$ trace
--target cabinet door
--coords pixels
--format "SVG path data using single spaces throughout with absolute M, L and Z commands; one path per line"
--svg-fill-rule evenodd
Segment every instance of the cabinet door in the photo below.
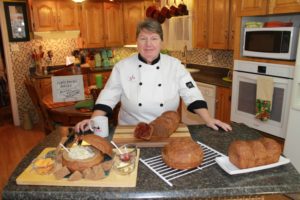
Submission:
M 216 92 L 216 107 L 215 118 L 227 123 L 230 123 L 231 102 L 231 88 L 219 87 L 217 87 Z
M 33 21 L 33 25 L 34 31 L 53 31 L 57 30 L 57 19 L 56 6 L 56 2 L 54 1 L 33 1 L 32 3 Z
M 81 31 L 83 39 L 83 46 L 86 48 L 92 48 L 103 47 L 105 46 L 104 29 L 104 20 L 103 7 L 103 3 L 97 2 L 84 2 L 82 6 L 82 22 Z
M 195 0 L 194 3 L 194 8 L 193 12 L 194 16 L 193 25 L 193 43 L 194 47 L 199 48 L 207 48 L 208 44 L 208 23 L 207 25 L 208 19 L 208 15 L 207 11 L 208 5 L 208 0 Z
M 229 7 L 230 1 L 228 0 L 209 0 L 209 21 L 208 19 L 209 27 L 208 48 L 215 49 L 227 49 L 228 47 L 228 38 L 229 18 Z
M 228 49 L 233 50 L 234 50 L 234 40 L 235 30 L 235 26 L 237 14 L 236 10 L 237 8 L 237 1 L 239 0 L 231 0 L 230 5 L 230 10 L 229 27 L 228 44 Z
M 287 13 L 300 12 L 300 4 L 299 0 L 269 0 L 269 14 L 274 14 Z
M 136 42 L 136 27 L 139 21 L 143 19 L 144 15 L 144 5 L 142 1 L 140 2 L 124 2 L 123 5 L 123 10 L 124 30 L 124 44 L 135 44 Z
M 239 0 L 238 3 L 238 10 L 239 16 L 249 16 L 262 15 L 266 15 L 267 13 L 267 7 L 268 1 L 266 0 Z M 286 0 L 282 0 L 284 1 Z
M 107 47 L 111 47 L 123 45 L 123 28 L 122 9 L 122 4 L 119 2 L 104 2 L 104 15 L 105 23 L 104 21 L 105 37 L 105 42 Z
M 74 3 L 75 2 L 63 1 L 58 1 L 57 4 L 58 23 L 58 29 L 61 30 L 74 30 L 79 29 L 78 15 L 79 13 L 79 5 Z

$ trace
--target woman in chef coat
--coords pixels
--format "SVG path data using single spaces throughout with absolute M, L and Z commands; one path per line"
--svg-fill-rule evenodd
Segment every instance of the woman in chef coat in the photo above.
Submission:
M 95 104 L 92 117 L 103 115 L 110 116 L 117 103 L 121 101 L 121 105 L 117 122 L 121 125 L 135 125 L 141 122 L 149 123 L 166 111 L 176 111 L 180 103 L 180 97 L 187 106 L 188 110 L 199 115 L 205 122 L 207 126 L 215 130 L 221 128 L 227 131 L 232 130 L 229 125 L 211 117 L 207 109 L 207 104 L 193 79 L 190 74 L 181 63 L 181 61 L 173 57 L 160 53 L 163 39 L 163 33 L 161 25 L 158 22 L 151 19 L 147 19 L 138 24 L 136 33 L 138 54 L 133 55 L 122 60 L 115 65 L 107 83 L 101 92 Z M 75 131 L 84 130 L 88 129 L 89 119 L 79 122 L 75 127 Z

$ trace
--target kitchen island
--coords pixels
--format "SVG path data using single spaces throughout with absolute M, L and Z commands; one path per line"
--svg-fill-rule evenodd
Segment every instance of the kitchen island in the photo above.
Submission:
M 88 187 L 70 187 L 48 186 L 35 186 L 17 185 L 15 180 L 19 175 L 44 148 L 49 147 L 55 147 L 59 142 L 61 132 L 66 131 L 68 128 L 61 128 L 49 135 L 27 155 L 14 171 L 3 191 L 3 199 L 102 199 L 132 199 L 136 198 L 143 199 L 166 198 L 171 199 L 189 199 L 202 198 L 225 197 L 248 197 L 255 196 L 257 200 L 262 195 L 271 194 L 300 193 L 300 175 L 291 163 L 274 168 L 261 171 L 244 174 L 234 175 L 229 175 L 216 164 L 172 181 L 173 187 L 170 186 L 163 181 L 147 167 L 143 163 L 139 162 L 137 183 L 135 188 L 110 188 Z M 228 144 L 235 139 L 255 139 L 261 136 L 258 132 L 242 124 L 232 123 L 233 131 L 229 133 L 222 131 L 214 131 L 203 125 L 188 126 L 194 140 L 197 140 L 211 147 L 226 155 Z M 140 157 L 144 159 L 160 154 L 161 148 L 142 148 Z M 111 126 L 111 134 L 115 130 Z

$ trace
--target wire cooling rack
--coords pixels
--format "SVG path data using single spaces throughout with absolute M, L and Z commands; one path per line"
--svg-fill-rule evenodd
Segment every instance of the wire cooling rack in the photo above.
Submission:
M 162 159 L 162 156 L 160 155 L 145 159 L 140 158 L 140 161 L 144 164 L 157 175 L 170 186 L 174 185 L 170 182 L 173 180 L 203 169 L 210 166 L 215 164 L 216 163 L 215 158 L 220 156 L 224 156 L 225 155 L 208 146 L 198 141 L 197 142 L 201 147 L 203 151 L 204 155 L 204 158 L 202 164 L 196 168 L 188 170 L 179 170 L 171 168 L 166 165 Z

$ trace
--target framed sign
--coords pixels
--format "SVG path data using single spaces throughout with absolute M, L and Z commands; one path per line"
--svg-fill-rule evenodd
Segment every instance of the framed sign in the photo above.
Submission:
M 52 88 L 53 102 L 62 102 L 75 101 L 84 100 L 85 98 L 84 91 L 83 76 L 81 75 L 72 75 L 70 76 L 52 76 L 51 78 L 52 84 Z
M 8 33 L 9 39 L 10 42 L 14 42 L 29 41 L 30 37 L 29 36 L 28 19 L 27 17 L 26 2 L 4 2 L 4 7 L 6 20 Z

